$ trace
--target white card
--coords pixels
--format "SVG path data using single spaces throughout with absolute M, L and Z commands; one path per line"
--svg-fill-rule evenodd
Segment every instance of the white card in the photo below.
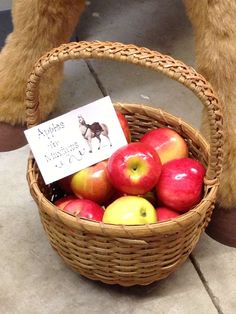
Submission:
M 127 144 L 125 136 L 121 127 L 109 95 L 101 99 L 40 124 L 25 131 L 25 135 L 46 184 L 51 183 L 92 165 L 98 162 L 109 158 L 114 151 Z

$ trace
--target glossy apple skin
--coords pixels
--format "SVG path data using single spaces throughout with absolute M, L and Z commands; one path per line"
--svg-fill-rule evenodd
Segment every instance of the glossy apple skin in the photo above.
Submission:
M 165 221 L 180 216 L 180 213 L 166 207 L 159 207 L 156 209 L 157 213 L 157 220 L 160 221 Z
M 145 199 L 141 197 L 137 196 L 124 196 L 119 198 L 109 205 L 105 210 L 103 218 L 103 223 L 116 224 L 135 225 L 151 223 L 156 223 L 157 221 L 156 211 L 152 204 Z
M 91 200 L 101 205 L 109 200 L 113 192 L 113 188 L 108 178 L 107 169 L 107 161 L 103 161 L 84 169 L 72 175 L 71 182 L 71 188 L 73 192 L 77 197 Z
M 78 217 L 96 221 L 102 221 L 103 215 L 104 215 L 104 211 L 102 207 L 96 203 L 90 200 L 84 199 L 77 199 L 71 201 L 64 207 L 63 211 Z
M 170 161 L 163 165 L 162 172 L 156 187 L 157 198 L 160 200 L 163 205 L 170 208 L 180 212 L 184 212 L 187 211 L 200 202 L 201 198 L 202 198 L 203 182 L 205 174 L 205 169 L 203 165 L 196 160 L 189 158 L 181 158 L 174 160 Z
M 109 159 L 107 168 L 110 180 L 113 186 L 118 190 L 126 194 L 133 195 L 142 195 L 150 191 L 156 184 L 159 178 L 161 171 L 162 166 L 158 155 L 152 147 L 143 143 L 139 142 L 130 143 L 122 147 L 115 151 Z
M 127 142 L 130 143 L 131 141 L 131 133 L 129 127 L 128 122 L 124 115 L 120 112 L 116 110 L 116 113 L 119 120 L 121 126 L 125 135 Z
M 164 164 L 169 161 L 174 159 L 188 157 L 188 147 L 186 143 L 182 137 L 175 131 L 171 129 L 167 128 L 158 128 L 160 129 L 155 129 L 150 131 L 143 136 L 140 140 L 142 142 L 151 145 L 157 152 L 159 156 L 162 163 L 163 164 Z
M 55 205 L 61 209 L 65 209 L 63 208 L 70 202 L 79 198 L 75 197 L 77 196 L 71 195 L 67 195 L 69 196 L 65 196 L 61 198 L 54 202 Z

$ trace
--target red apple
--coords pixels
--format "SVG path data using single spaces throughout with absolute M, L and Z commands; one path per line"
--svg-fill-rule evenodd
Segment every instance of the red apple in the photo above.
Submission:
M 157 213 L 157 220 L 160 221 L 165 221 L 180 216 L 180 213 L 177 212 L 171 209 L 164 207 L 159 207 L 156 209 Z
M 158 155 L 152 147 L 146 144 L 139 142 L 130 143 L 122 147 L 115 151 L 109 159 L 107 168 L 110 180 L 113 186 L 118 190 L 124 193 L 132 195 L 142 195 L 148 192 L 156 185 L 160 175 L 161 171 L 161 163 Z
M 113 188 L 108 178 L 107 169 L 107 161 L 103 161 L 84 169 L 72 175 L 71 180 L 71 188 L 73 192 L 77 197 L 91 200 L 101 204 L 109 200 L 113 192 Z
M 74 200 L 75 200 L 79 199 L 75 196 L 73 195 L 67 195 L 69 196 L 65 196 L 61 198 L 54 202 L 55 205 L 61 209 L 65 209 L 63 208 L 70 202 Z
M 198 203 L 199 203 L 202 197 L 203 187 L 203 181 L 205 173 L 205 169 L 203 165 L 198 161 L 190 158 L 181 158 L 174 160 L 170 161 L 163 165 L 161 174 L 158 182 L 156 188 L 157 197 L 161 201 L 164 206 L 168 207 L 177 211 L 184 212 L 190 209 Z
M 64 207 L 63 211 L 81 218 L 84 218 L 97 221 L 102 221 L 103 216 L 104 212 L 103 208 L 96 203 L 90 200 L 84 199 L 77 199 L 71 201 Z
M 150 145 L 156 150 L 159 155 L 162 164 L 164 164 L 169 161 L 175 159 L 179 158 L 188 157 L 188 148 L 187 144 L 183 138 L 175 131 L 169 128 L 158 128 L 160 129 L 155 129 L 150 131 L 143 136 L 140 140 L 142 142 Z
M 131 135 L 127 119 L 125 117 L 122 113 L 116 110 L 116 113 L 119 120 L 121 126 L 125 135 L 127 142 L 130 143 L 131 141 Z

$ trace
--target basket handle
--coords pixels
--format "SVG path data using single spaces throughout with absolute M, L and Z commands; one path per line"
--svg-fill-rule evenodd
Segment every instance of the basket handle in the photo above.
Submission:
M 206 180 L 208 180 L 208 184 L 215 184 L 222 170 L 223 152 L 223 126 L 222 107 L 211 86 L 204 78 L 192 68 L 179 61 L 155 51 L 150 50 L 142 47 L 114 42 L 98 42 L 100 41 L 84 42 L 81 41 L 64 44 L 52 50 L 40 58 L 35 65 L 27 83 L 26 96 L 26 120 L 28 128 L 36 125 L 41 122 L 40 117 L 39 94 L 39 85 L 41 78 L 45 72 L 56 64 L 62 63 L 67 60 L 74 59 L 109 59 L 121 62 L 125 62 L 135 64 L 160 72 L 181 83 L 193 91 L 195 95 L 199 98 L 207 110 L 210 129 L 210 157 L 206 175 Z

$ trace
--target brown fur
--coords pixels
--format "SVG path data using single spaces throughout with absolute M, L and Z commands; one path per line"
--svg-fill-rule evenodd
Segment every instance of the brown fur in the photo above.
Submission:
M 12 124 L 24 124 L 25 119 L 24 102 L 25 86 L 28 75 L 34 63 L 43 53 L 64 42 L 68 41 L 84 8 L 84 0 L 15 0 L 13 6 L 13 16 L 14 32 L 8 36 L 5 46 L 0 55 L 0 121 Z M 196 44 L 196 58 L 198 69 L 212 84 L 224 104 L 225 128 L 226 139 L 224 148 L 225 154 L 224 170 L 222 175 L 218 202 L 225 208 L 236 207 L 236 195 L 235 191 L 236 181 L 236 143 L 235 139 L 236 93 L 236 2 L 229 0 L 183 0 L 185 4 L 187 13 L 192 23 L 195 34 Z M 46 77 L 41 86 L 41 120 L 45 119 L 53 109 L 58 88 L 62 73 L 61 68 L 54 68 Z M 203 114 L 202 131 L 207 135 L 208 126 L 205 114 Z
M 39 57 L 49 50 L 69 40 L 84 7 L 84 2 L 76 0 L 15 0 L 13 3 L 13 13 L 12 11 L 14 29 L 13 33 L 8 36 L 5 47 L 2 50 L 0 56 L 0 75 L 1 79 L 0 88 L 0 121 L 15 124 L 23 124 L 25 120 L 24 99 L 26 82 L 33 65 Z M 62 67 L 57 67 L 47 73 L 40 89 L 41 93 L 41 118 L 44 120 L 53 109 L 60 81 L 62 77 Z
M 221 177 L 221 184 L 218 196 L 218 201 L 221 206 L 228 208 L 236 206 L 236 139 L 235 141 L 236 121 L 236 2 L 229 0 L 219 1 L 221 0 L 185 0 L 187 13 L 192 23 L 195 34 L 196 46 L 196 61 L 198 65 L 198 71 L 202 73 L 211 83 L 216 91 L 221 101 L 224 105 L 224 120 L 225 132 L 224 155 L 225 153 L 223 174 Z M 202 127 L 203 133 L 207 135 L 208 126 L 206 116 L 204 112 L 203 116 Z

